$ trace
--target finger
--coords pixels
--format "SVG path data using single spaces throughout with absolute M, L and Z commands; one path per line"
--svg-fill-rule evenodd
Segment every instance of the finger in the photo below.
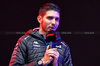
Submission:
M 53 57 L 49 57 L 49 58 L 52 62 L 53 58 Z
M 59 56 L 55 54 L 47 54 L 50 56 L 54 58 L 58 58 Z
M 51 48 L 53 49 L 49 49 L 49 51 L 57 51 L 57 49 L 55 48 Z
M 50 45 L 48 45 L 46 49 L 47 50 L 51 49 L 50 48 Z
M 55 56 L 59 56 L 59 52 L 58 51 L 54 51 L 48 50 L 47 53 L 49 55 Z
M 54 54 L 59 53 L 56 49 L 55 49 L 50 49 L 45 52 L 50 53 Z
M 47 52 L 47 54 L 52 54 L 57 55 L 59 53 L 55 52 L 51 51 L 52 52 Z
M 47 54 L 55 54 L 53 55 L 59 54 L 57 52 L 53 51 L 47 51 Z

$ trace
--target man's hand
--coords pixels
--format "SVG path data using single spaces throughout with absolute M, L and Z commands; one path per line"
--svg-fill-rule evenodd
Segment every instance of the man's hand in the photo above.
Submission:
M 47 50 L 47 54 L 52 57 L 53 57 L 53 61 L 52 62 L 53 66 L 57 66 L 58 59 L 59 57 L 59 52 L 55 49 L 57 48 L 54 48 Z
M 53 59 L 53 57 L 49 56 L 48 53 L 47 53 L 50 48 L 50 45 L 48 45 L 46 49 L 45 55 L 44 56 L 41 60 L 43 61 L 43 65 L 46 65 L 50 63 Z
M 57 48 L 54 48 L 50 49 L 50 45 L 48 45 L 44 56 L 41 60 L 43 61 L 43 65 L 47 65 L 48 64 L 52 61 L 53 66 L 56 66 L 58 61 L 59 56 L 59 52 L 55 49 Z

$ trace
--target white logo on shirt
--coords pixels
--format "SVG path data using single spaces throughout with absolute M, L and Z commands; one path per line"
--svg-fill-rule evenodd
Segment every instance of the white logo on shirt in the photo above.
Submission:
M 39 47 L 41 46 L 37 44 L 40 44 L 36 41 L 34 41 L 33 44 L 34 47 Z
M 40 47 L 40 45 L 32 45 L 35 47 Z
M 25 40 L 30 36 L 28 36 L 24 38 Z
M 35 44 L 40 44 L 36 41 L 32 42 Z
M 56 45 L 57 48 L 61 48 L 61 45 L 58 46 Z

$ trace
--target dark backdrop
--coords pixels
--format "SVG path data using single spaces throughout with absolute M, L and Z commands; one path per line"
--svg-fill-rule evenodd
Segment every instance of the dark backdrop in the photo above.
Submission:
M 39 0 L 31 1 L 29 0 L 25 1 L 19 0 L 21 1 L 15 0 L 10 0 L 6 1 L 4 0 L 0 2 L 0 38 L 0 58 L 1 63 L 0 61 L 1 66 L 8 66 L 10 59 L 12 53 L 15 45 L 17 41 L 24 33 L 30 29 L 32 29 L 39 26 L 39 23 L 37 22 L 37 18 L 39 7 L 48 2 L 52 2 L 58 5 L 61 9 L 61 17 L 60 24 L 58 28 L 58 32 L 59 31 L 62 38 L 62 40 L 63 40 L 69 45 L 71 52 L 73 65 L 76 66 L 100 66 L 100 47 L 99 49 L 100 45 L 99 39 L 100 35 L 100 28 L 99 24 L 100 20 L 100 2 L 98 1 L 81 1 L 83 0 L 77 1 L 76 0 L 74 1 L 65 0 L 51 1 Z

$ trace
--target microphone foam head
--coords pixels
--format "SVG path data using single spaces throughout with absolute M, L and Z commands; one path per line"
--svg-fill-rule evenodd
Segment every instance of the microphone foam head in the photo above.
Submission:
M 46 41 L 48 42 L 57 40 L 56 39 L 56 35 L 55 31 L 51 30 L 52 31 L 48 31 L 46 35 Z

